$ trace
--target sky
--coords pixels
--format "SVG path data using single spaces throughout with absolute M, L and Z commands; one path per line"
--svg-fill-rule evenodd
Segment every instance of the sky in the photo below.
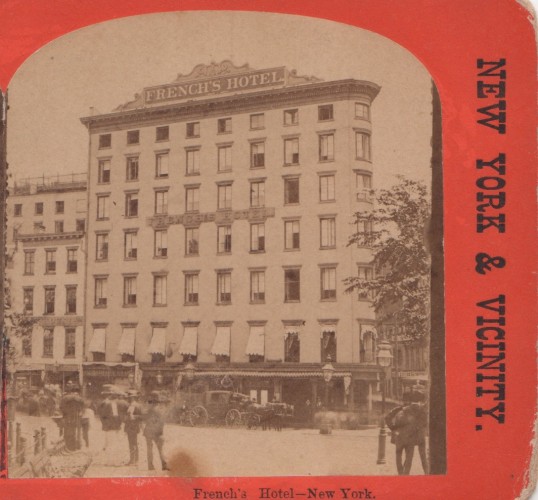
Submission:
M 179 73 L 189 74 L 195 65 L 230 59 L 237 67 L 246 63 L 255 69 L 285 66 L 301 75 L 315 76 L 326 81 L 348 78 L 373 81 L 382 87 L 372 107 L 372 144 L 375 186 L 383 188 L 393 185 L 397 173 L 430 182 L 431 78 L 419 61 L 399 45 L 375 33 L 338 23 L 299 16 L 263 13 L 231 12 L 178 12 L 129 17 L 97 24 L 65 35 L 38 50 L 19 68 L 9 85 L 8 102 L 7 151 L 11 180 L 44 175 L 85 172 L 88 164 L 88 133 L 79 118 L 89 115 L 91 106 L 98 113 L 108 113 L 119 105 L 129 101 L 145 87 L 172 82 Z

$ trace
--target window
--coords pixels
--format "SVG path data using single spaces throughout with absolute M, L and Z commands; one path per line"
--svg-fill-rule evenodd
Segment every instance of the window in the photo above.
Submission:
M 79 232 L 84 232 L 85 230 L 85 219 L 77 219 L 76 222 L 76 231 Z
M 371 119 L 370 118 L 370 110 L 368 105 L 363 103 L 357 103 L 359 102 L 355 103 L 355 118 L 359 118 L 367 120 Z
M 299 122 L 299 114 L 298 109 L 290 109 L 284 111 L 284 125 L 297 125 Z
M 14 216 L 18 217 L 21 216 L 22 216 L 22 204 L 15 204 L 14 207 Z
M 188 138 L 199 137 L 200 135 L 200 122 L 191 122 L 186 124 L 186 137 Z
M 217 272 L 217 304 L 231 304 L 231 272 Z
M 224 146 L 218 146 L 218 172 L 229 171 L 232 169 L 232 145 L 226 145 Z
M 363 189 L 371 189 L 372 187 L 372 177 L 369 173 L 357 172 L 356 175 L 356 188 L 360 190 Z
M 336 225 L 334 216 L 329 218 L 320 218 L 320 248 L 335 248 L 336 244 L 336 240 L 335 229 Z
M 197 305 L 199 298 L 199 277 L 198 273 L 185 273 L 185 304 L 190 305 Z
M 155 214 L 168 214 L 168 190 L 159 190 L 155 192 L 155 206 L 154 208 Z
M 251 225 L 251 239 L 250 252 L 265 252 L 265 223 L 256 223 Z
M 64 232 L 64 221 L 55 221 L 55 232 L 56 234 L 60 234 Z
M 333 120 L 333 106 L 334 105 L 331 104 L 327 105 L 322 105 L 318 106 L 318 120 L 321 121 Z
M 319 161 L 330 161 L 334 160 L 334 134 L 320 134 L 319 137 Z
M 55 213 L 58 214 L 64 214 L 65 206 L 65 202 L 63 201 L 56 201 L 55 204 Z
M 325 327 L 323 330 L 321 336 L 321 362 L 331 361 L 332 362 L 337 362 L 336 353 L 336 332 L 333 327 L 329 328 Z
M 109 218 L 109 202 L 110 198 L 109 195 L 97 195 L 97 220 L 105 220 Z
M 32 336 L 31 331 L 29 334 L 25 335 L 22 339 L 22 353 L 24 357 L 31 357 L 32 355 Z
M 297 138 L 284 139 L 284 165 L 295 165 L 299 163 L 299 139 Z
M 35 257 L 35 252 L 36 251 L 33 250 L 29 251 L 25 251 L 24 254 L 24 274 L 27 275 L 33 275 L 34 273 Z
M 260 129 L 264 128 L 264 116 L 263 112 L 258 114 L 254 114 L 250 115 L 250 129 Z
M 96 260 L 98 261 L 107 260 L 108 258 L 108 234 L 96 234 Z
M 140 134 L 139 130 L 135 130 L 131 131 L 127 131 L 127 143 L 128 145 L 139 144 L 140 136 Z
M 125 231 L 124 236 L 124 259 L 129 260 L 133 260 L 137 259 L 137 231 L 129 230 L 130 231 Z
M 367 246 L 370 242 L 372 238 L 373 234 L 373 226 L 372 221 L 368 219 L 362 218 L 357 221 L 357 233 L 359 237 L 358 240 L 358 246 Z
M 55 310 L 55 287 L 46 287 L 44 288 L 45 296 L 45 303 L 44 314 L 54 314 Z
M 374 279 L 373 267 L 369 265 L 358 265 L 358 278 L 359 280 L 358 297 L 359 300 L 373 300 L 374 296 L 374 291 L 372 290 L 368 291 L 359 286 L 361 285 Z
M 265 303 L 265 271 L 261 270 L 250 271 L 250 301 L 253 303 Z
M 356 159 L 369 160 L 371 159 L 370 142 L 370 134 L 363 132 L 356 132 Z
M 153 302 L 154 306 L 165 306 L 167 303 L 167 275 L 155 275 L 153 285 Z
M 33 223 L 34 234 L 35 233 L 45 232 L 46 231 L 46 227 L 44 225 L 42 221 L 37 221 Z
M 49 249 L 51 250 L 46 250 L 46 264 L 45 273 L 49 274 L 50 273 L 55 273 L 56 271 L 56 250 L 54 249 Z
M 169 127 L 167 126 L 156 127 L 156 141 L 165 141 L 169 140 Z
M 250 183 L 250 207 L 261 207 L 265 206 L 265 181 L 256 181 Z
M 53 357 L 54 335 L 52 328 L 45 328 L 43 332 L 43 357 L 47 357 L 49 358 Z
M 138 180 L 139 170 L 139 157 L 127 157 L 126 162 L 126 181 L 134 181 Z
M 232 184 L 225 184 L 223 185 L 218 185 L 218 204 L 217 209 L 220 210 L 231 209 L 232 205 Z
M 35 204 L 35 215 L 43 215 L 44 210 L 44 206 L 43 202 L 38 202 L 36 203 Z
M 76 353 L 76 332 L 75 328 L 65 328 L 65 353 L 64 355 L 66 358 L 75 357 Z
M 260 168 L 265 166 L 265 142 L 255 142 L 250 144 L 251 156 L 251 168 Z
M 188 212 L 199 211 L 199 187 L 191 187 L 186 189 L 186 211 Z
M 296 220 L 292 221 L 285 221 L 285 250 L 295 250 L 300 248 L 300 226 L 299 221 Z
M 108 160 L 100 160 L 98 164 L 98 183 L 109 183 L 110 181 L 110 172 L 111 164 L 110 160 L 106 159 Z
M 138 279 L 134 276 L 124 276 L 124 306 L 135 306 L 137 302 L 136 279 Z
M 163 178 L 168 177 L 169 171 L 169 153 L 157 153 L 155 156 L 156 161 L 155 166 L 156 164 L 155 171 L 155 176 L 158 178 Z
M 220 118 L 222 119 L 218 119 L 217 125 L 217 129 L 218 133 L 230 133 L 232 130 L 232 119 L 230 118 Z
M 94 303 L 95 307 L 101 307 L 103 308 L 107 306 L 107 277 L 95 277 L 95 298 Z
M 163 258 L 167 257 L 167 230 L 155 230 L 154 237 L 154 256 L 159 258 Z
M 125 197 L 125 213 L 126 217 L 138 217 L 138 193 L 127 193 Z
M 284 204 L 299 204 L 299 177 L 293 178 L 284 178 Z
M 67 249 L 67 273 L 76 273 L 78 269 L 77 254 L 77 249 L 75 248 L 73 249 Z
M 185 233 L 185 255 L 199 255 L 199 228 L 186 228 Z
M 285 353 L 284 362 L 300 362 L 300 345 L 299 332 L 294 328 L 288 328 L 285 335 Z
M 99 136 L 99 149 L 111 148 L 111 134 L 103 134 Z
M 66 314 L 76 314 L 77 310 L 77 286 L 66 286 Z
M 321 300 L 336 300 L 336 267 L 324 267 L 320 269 L 321 274 L 320 278 L 321 284 Z
M 231 226 L 218 226 L 217 231 L 218 229 L 218 248 L 217 250 L 219 254 L 226 253 L 230 253 L 232 249 L 232 239 Z
M 319 177 L 319 194 L 321 202 L 335 201 L 335 175 L 323 175 Z
M 295 268 L 291 269 L 285 269 L 285 302 L 291 302 L 300 301 L 300 269 Z
M 24 288 L 23 291 L 24 314 L 29 315 L 33 315 L 34 293 L 34 289 L 32 288 Z
M 186 149 L 186 175 L 196 175 L 200 173 L 200 149 Z

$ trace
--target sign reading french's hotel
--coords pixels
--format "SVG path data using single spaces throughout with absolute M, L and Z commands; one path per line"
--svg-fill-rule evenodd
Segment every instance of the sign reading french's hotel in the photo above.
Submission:
M 245 73 L 222 76 L 194 81 L 176 83 L 154 87 L 144 89 L 144 97 L 146 105 L 159 102 L 192 98 L 215 94 L 238 91 L 248 90 L 285 84 L 285 67 L 278 67 L 269 69 L 250 71 Z

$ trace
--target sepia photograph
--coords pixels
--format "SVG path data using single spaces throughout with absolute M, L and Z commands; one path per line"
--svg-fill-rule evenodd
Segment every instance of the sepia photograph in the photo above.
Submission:
M 440 107 L 436 86 L 422 63 L 406 49 L 380 34 L 327 20 L 281 14 L 209 11 L 150 14 L 103 22 L 67 34 L 42 47 L 21 65 L 9 85 L 7 120 L 8 180 L 4 325 L 9 342 L 7 362 L 8 477 L 129 477 L 150 476 L 209 477 L 426 475 L 444 473 L 444 332 Z

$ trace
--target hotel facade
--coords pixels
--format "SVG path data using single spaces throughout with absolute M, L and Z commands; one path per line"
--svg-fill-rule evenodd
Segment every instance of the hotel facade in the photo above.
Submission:
M 91 394 L 105 381 L 136 380 L 146 389 L 170 388 L 179 392 L 234 388 L 262 402 L 275 399 L 300 407 L 328 396 L 331 407 L 370 413 L 374 393 L 378 394 L 380 370 L 376 365 L 375 315 L 368 295 L 345 292 L 344 278 L 358 275 L 368 278 L 372 273 L 370 249 L 347 244 L 354 231 L 372 231 L 366 218 L 371 205 L 370 191 L 374 173 L 371 137 L 374 132 L 372 106 L 380 88 L 376 83 L 351 79 L 327 81 L 301 76 L 283 67 L 258 70 L 226 62 L 196 66 L 189 75 L 179 75 L 174 82 L 144 89 L 134 100 L 108 113 L 81 118 L 89 133 L 87 255 L 83 375 L 86 393 Z M 336 370 L 328 388 L 324 383 L 321 367 L 330 360 Z M 194 378 L 182 376 L 188 362 L 195 366 Z M 354 225 L 354 213 L 365 213 L 365 219 Z

